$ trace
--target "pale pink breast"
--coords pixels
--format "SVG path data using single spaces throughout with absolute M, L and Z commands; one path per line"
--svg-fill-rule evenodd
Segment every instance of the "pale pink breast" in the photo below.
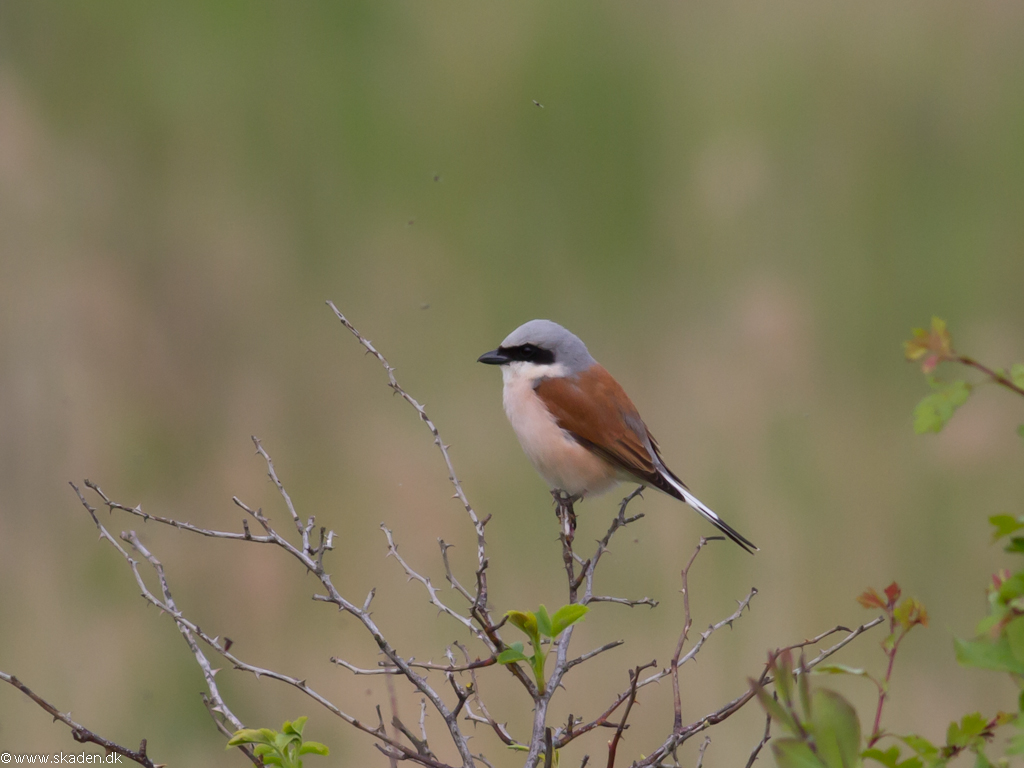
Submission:
M 533 391 L 532 382 L 524 377 L 509 377 L 505 382 L 503 397 L 504 409 L 523 449 L 537 470 L 550 486 L 574 494 L 594 495 L 608 490 L 619 483 L 618 472 L 613 466 L 581 445 L 558 426 L 554 418 Z

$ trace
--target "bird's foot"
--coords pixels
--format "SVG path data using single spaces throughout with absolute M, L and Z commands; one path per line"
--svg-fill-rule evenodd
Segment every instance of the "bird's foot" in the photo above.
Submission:
M 582 494 L 571 495 L 564 491 L 559 489 L 553 489 L 551 492 L 556 504 L 556 515 L 560 522 L 562 527 L 562 534 L 567 543 L 571 544 L 573 540 L 576 527 L 576 515 L 574 509 L 574 503 L 583 498 Z
M 584 497 L 583 493 L 573 495 L 563 490 L 555 488 L 550 491 L 557 505 L 567 505 L 571 506 L 575 503 L 579 501 Z

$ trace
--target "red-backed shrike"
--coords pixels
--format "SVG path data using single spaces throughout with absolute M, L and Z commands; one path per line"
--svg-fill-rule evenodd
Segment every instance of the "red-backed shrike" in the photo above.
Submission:
M 498 348 L 480 356 L 478 362 L 502 366 L 504 410 L 527 456 L 552 488 L 579 497 L 601 493 L 626 480 L 650 486 L 688 504 L 747 552 L 758 549 L 704 504 L 664 465 L 656 442 L 622 387 L 590 354 L 580 338 L 550 320 L 531 320 L 513 331 Z

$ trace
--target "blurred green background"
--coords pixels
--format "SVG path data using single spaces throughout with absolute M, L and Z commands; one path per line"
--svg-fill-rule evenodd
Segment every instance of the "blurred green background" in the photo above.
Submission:
M 853 597 L 895 579 L 928 605 L 933 625 L 906 642 L 888 715 L 891 728 L 939 737 L 954 715 L 1013 704 L 1007 681 L 956 667 L 950 638 L 969 635 L 983 611 L 987 576 L 1006 559 L 989 541 L 988 514 L 1022 511 L 1020 404 L 994 389 L 974 398 L 941 436 L 914 437 L 910 412 L 926 386 L 899 343 L 934 313 L 947 318 L 958 347 L 998 366 L 1024 359 L 1024 5 L 1015 2 L 783 3 L 178 2 L 36 2 L 0 3 L 0 666 L 106 737 L 130 744 L 146 736 L 154 759 L 179 766 L 237 765 L 200 704 L 201 675 L 171 620 L 144 605 L 124 561 L 97 537 L 66 481 L 92 478 L 118 501 L 212 527 L 241 529 L 232 494 L 287 520 L 248 435 L 260 435 L 301 511 L 340 532 L 330 563 L 336 586 L 356 602 L 376 585 L 375 616 L 405 655 L 436 658 L 465 632 L 439 617 L 386 553 L 379 522 L 394 528 L 404 557 L 443 584 L 436 538 L 454 542 L 458 571 L 471 574 L 474 538 L 427 432 L 323 304 L 330 297 L 379 348 L 440 427 L 470 497 L 489 524 L 495 610 L 564 603 L 552 504 L 502 416 L 498 372 L 474 362 L 522 321 L 547 316 L 573 329 L 631 394 L 676 470 L 699 496 L 763 549 L 753 558 L 724 543 L 704 552 L 691 577 L 696 628 L 725 616 L 753 584 L 760 590 L 749 616 L 711 641 L 684 674 L 685 719 L 694 720 L 742 692 L 770 648 L 870 618 Z M 275 550 L 196 538 L 113 516 L 112 531 L 135 527 L 165 565 L 179 605 L 211 633 L 231 636 L 241 658 L 304 678 L 360 719 L 388 700 L 381 678 L 355 677 L 327 662 L 331 654 L 372 667 L 376 648 L 351 620 L 309 599 L 317 584 Z M 621 636 L 628 644 L 571 674 L 552 714 L 593 716 L 639 662 L 668 662 L 682 619 L 677 573 L 707 525 L 671 499 L 647 494 L 644 519 L 618 539 L 599 579 L 600 592 L 663 600 L 655 611 L 600 605 L 575 635 L 581 651 Z M 386 765 L 366 739 L 285 687 L 225 669 L 217 679 L 238 716 L 255 727 L 310 713 L 307 734 L 333 749 L 318 765 Z M 81 751 L 69 734 L 13 688 L 0 688 L 0 747 L 13 751 Z M 754 706 L 715 730 L 705 765 L 742 765 L 763 728 Z M 671 727 L 670 686 L 646 692 L 621 754 L 649 752 Z M 524 735 L 530 702 L 493 669 L 479 683 L 496 716 Z M 597 539 L 614 513 L 616 494 L 583 503 L 579 541 Z M 840 658 L 882 668 L 878 630 Z M 481 729 L 473 745 L 502 766 L 521 762 Z M 838 686 L 870 714 L 872 691 L 858 682 Z M 418 700 L 399 682 L 402 715 L 415 720 Z M 604 755 L 604 735 L 562 756 Z M 434 745 L 448 755 L 439 718 L 427 718 Z M 697 738 L 680 755 L 694 763 Z

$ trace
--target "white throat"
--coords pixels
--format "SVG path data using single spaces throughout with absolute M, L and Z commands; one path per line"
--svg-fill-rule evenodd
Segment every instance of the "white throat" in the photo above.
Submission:
M 532 386 L 537 380 L 545 378 L 559 378 L 569 375 L 568 369 L 562 363 L 542 364 L 525 361 L 514 361 L 501 366 L 504 387 L 526 384 Z

